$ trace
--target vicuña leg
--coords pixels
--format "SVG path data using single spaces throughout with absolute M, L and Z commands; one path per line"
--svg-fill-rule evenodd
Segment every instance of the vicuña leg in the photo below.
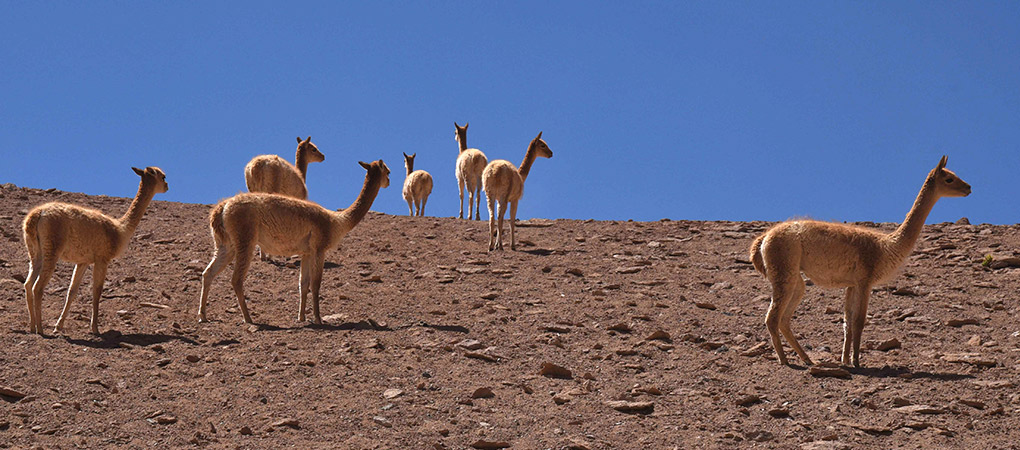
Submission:
M 311 279 L 309 273 L 311 265 L 312 259 L 311 255 L 302 255 L 300 263 L 299 284 L 299 290 L 300 294 L 298 320 L 300 322 L 304 322 L 306 317 L 307 297 Z
M 34 286 L 38 279 L 40 274 L 41 260 L 40 256 L 30 255 L 31 260 L 29 270 L 24 286 L 29 316 L 30 333 L 41 333 L 41 330 L 36 330 L 36 313 L 34 297 Z
M 250 265 L 251 259 L 252 244 L 245 242 L 235 242 L 234 246 L 236 255 L 234 265 L 234 271 L 232 275 L 232 285 L 245 323 L 253 324 L 253 323 L 246 304 L 243 287 L 243 283 L 246 277 Z
M 516 226 L 516 212 L 518 204 L 518 201 L 514 201 L 510 203 L 510 225 L 509 223 L 511 234 L 511 249 L 516 251 L 516 236 L 515 232 Z
M 793 349 L 808 366 L 813 365 L 812 361 L 804 349 L 800 345 L 790 327 L 791 320 L 794 312 L 802 300 L 805 290 L 805 284 L 802 278 L 798 274 L 796 281 L 792 281 L 792 289 L 793 291 L 784 303 L 779 326 L 781 332 Z
M 421 204 L 419 212 L 419 216 L 424 216 L 425 206 L 427 201 L 427 197 L 423 197 L 421 201 Z
M 105 278 L 107 271 L 108 263 L 104 261 L 96 261 L 93 266 L 93 271 L 92 288 L 93 292 L 92 311 L 92 315 L 90 323 L 91 332 L 97 336 L 99 333 L 98 322 L 99 308 L 99 304 L 103 287 L 105 282 Z
M 853 289 L 853 296 L 848 295 L 844 318 L 845 321 L 844 326 L 845 335 L 844 350 L 842 357 L 843 364 L 848 365 L 852 362 L 855 367 L 859 367 L 859 358 L 861 339 L 863 328 L 866 322 L 866 316 L 867 306 L 870 296 L 871 290 L 870 286 L 864 285 L 847 289 Z M 852 348 L 852 361 L 850 352 Z M 850 340 L 849 344 L 846 339 Z
M 314 323 L 318 325 L 322 324 L 319 304 L 320 296 L 320 289 L 323 276 L 324 266 L 324 251 L 317 254 L 313 255 L 312 261 L 313 265 L 310 269 L 310 279 L 311 277 L 310 287 L 312 298 L 312 310 Z
M 35 332 L 39 334 L 43 334 L 41 309 L 42 299 L 45 287 L 55 271 L 57 259 L 55 250 L 50 249 L 49 251 L 44 250 L 40 272 L 33 286 L 33 294 L 34 324 Z
M 481 178 L 480 176 L 476 179 L 475 186 L 475 220 L 480 220 L 480 199 L 482 191 L 482 185 Z
M 464 193 L 465 187 L 465 181 L 462 179 L 458 179 L 459 190 L 460 202 L 460 207 L 459 218 L 463 220 Z M 470 207 L 470 202 L 469 205 Z
M 498 203 L 498 220 L 497 225 L 496 248 L 503 250 L 503 240 L 504 236 L 503 227 L 503 223 L 507 208 L 507 204 L 508 202 L 504 200 L 500 200 Z
M 228 264 L 233 257 L 233 253 L 228 245 L 222 245 L 215 250 L 215 256 L 203 272 L 202 277 L 202 288 L 200 297 L 199 312 L 199 322 L 207 322 L 206 309 L 208 302 L 208 297 L 213 280 L 217 277 Z
M 87 264 L 77 264 L 74 269 L 71 282 L 68 289 L 64 306 L 60 315 L 55 325 L 53 332 L 56 333 L 60 331 L 71 307 L 72 301 L 77 298 L 77 295 L 81 281 L 87 268 Z
M 497 232 L 496 230 L 495 213 L 495 199 L 492 197 L 488 197 L 487 201 L 489 216 L 489 248 L 488 246 L 489 251 L 494 250 L 495 246 L 495 240 Z

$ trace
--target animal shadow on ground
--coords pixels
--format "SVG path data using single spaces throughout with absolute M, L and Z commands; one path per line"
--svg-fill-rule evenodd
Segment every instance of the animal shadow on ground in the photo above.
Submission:
M 96 338 L 90 339 L 78 339 L 65 336 L 63 339 L 70 344 L 94 348 L 110 349 L 120 347 L 124 344 L 132 346 L 149 347 L 147 346 L 173 341 L 178 341 L 186 343 L 190 345 L 200 345 L 196 340 L 181 336 L 158 334 L 137 333 L 129 334 L 122 334 L 116 330 L 111 330 L 104 333 Z
M 972 375 L 968 374 L 946 373 L 918 372 L 914 372 L 905 367 L 896 367 L 885 366 L 878 368 L 856 368 L 848 367 L 847 369 L 851 374 L 864 376 L 874 378 L 901 378 L 918 379 L 920 378 L 941 381 L 956 381 L 976 378 Z

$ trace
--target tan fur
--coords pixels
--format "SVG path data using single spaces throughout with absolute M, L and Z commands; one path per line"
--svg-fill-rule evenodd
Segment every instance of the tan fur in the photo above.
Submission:
M 243 285 L 251 260 L 251 251 L 257 243 L 270 254 L 296 254 L 301 256 L 299 283 L 300 297 L 298 320 L 304 322 L 307 296 L 311 290 L 314 322 L 321 325 L 319 306 L 319 290 L 322 278 L 326 252 L 337 247 L 342 238 L 362 220 L 369 210 L 379 190 L 388 186 L 390 169 L 380 159 L 370 164 L 360 163 L 368 172 L 359 196 L 350 207 L 339 212 L 330 211 L 312 202 L 275 194 L 257 193 L 243 193 L 221 201 L 211 210 L 210 227 L 215 247 L 214 258 L 203 272 L 199 308 L 199 322 L 207 321 L 206 308 L 210 287 L 215 277 L 232 261 L 234 265 L 232 284 L 245 323 L 253 323 L 244 298 Z
M 460 150 L 456 163 L 456 176 L 458 181 L 460 197 L 460 207 L 459 218 L 463 219 L 464 191 L 466 186 L 469 194 L 468 204 L 469 208 L 468 220 L 474 215 L 475 220 L 480 220 L 480 195 L 482 186 L 481 177 L 488 161 L 484 153 L 477 149 L 467 148 L 466 135 L 468 123 L 461 127 L 455 123 L 456 132 L 455 139 L 459 142 Z
M 519 201 L 523 194 L 523 186 L 536 157 L 552 158 L 552 152 L 547 145 L 541 138 L 541 132 L 530 143 L 524 159 L 519 170 L 506 160 L 497 160 L 488 164 L 482 175 L 482 183 L 487 199 L 489 215 L 489 228 L 490 232 L 489 251 L 503 248 L 503 218 L 509 204 L 510 210 L 511 249 L 516 251 L 516 212 Z M 495 219 L 495 203 L 499 201 L 498 228 Z
M 432 176 L 425 170 L 413 170 L 415 154 L 410 155 L 403 153 L 405 161 L 406 176 L 402 191 L 402 195 L 404 199 L 408 204 L 410 216 L 423 216 L 428 197 L 432 191 L 433 185 Z
M 41 309 L 43 290 L 53 274 L 58 260 L 73 262 L 75 266 L 63 309 L 54 328 L 54 334 L 61 329 L 69 311 L 72 300 L 76 298 L 80 283 L 88 266 L 93 265 L 93 290 L 92 315 L 90 324 L 92 333 L 98 334 L 98 307 L 108 265 L 123 252 L 154 195 L 168 190 L 164 172 L 156 167 L 148 167 L 144 170 L 132 168 L 142 178 L 137 193 L 127 212 L 120 218 L 112 218 L 97 210 L 64 203 L 53 202 L 40 205 L 28 213 L 23 223 L 23 236 L 30 260 L 29 272 L 24 284 L 29 312 L 30 332 L 43 334 Z
M 930 172 L 907 217 L 897 230 L 889 234 L 846 224 L 801 220 L 790 221 L 777 224 L 756 239 L 750 248 L 750 256 L 756 269 L 767 277 L 773 289 L 772 299 L 766 318 L 766 324 L 781 364 L 788 364 L 780 338 L 780 332 L 805 363 L 811 365 L 812 361 L 797 341 L 790 327 L 791 318 L 804 293 L 805 285 L 801 272 L 819 286 L 829 288 L 846 288 L 844 307 L 844 345 L 841 359 L 843 364 L 858 366 L 861 335 L 866 320 L 867 306 L 872 287 L 892 277 L 912 250 L 919 236 L 927 216 L 939 198 L 968 196 L 972 188 L 945 167 L 946 159 L 944 155 L 938 166 Z
M 295 165 L 276 155 L 260 155 L 252 159 L 245 167 L 245 181 L 249 192 L 256 192 L 275 193 L 295 198 L 304 199 L 308 198 L 306 183 L 307 165 L 311 162 L 324 162 L 324 156 L 310 140 L 310 136 L 305 140 L 297 139 L 298 145 L 295 157 Z

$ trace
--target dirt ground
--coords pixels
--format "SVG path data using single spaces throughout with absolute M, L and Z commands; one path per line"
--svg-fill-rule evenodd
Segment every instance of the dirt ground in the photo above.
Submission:
M 747 260 L 748 245 L 769 223 L 666 221 L 653 222 L 533 220 L 519 226 L 520 251 L 486 252 L 487 226 L 484 222 L 371 214 L 327 258 L 322 307 L 326 325 L 297 323 L 298 273 L 294 259 L 254 263 L 245 286 L 256 327 L 243 324 L 225 271 L 213 285 L 208 324 L 196 322 L 201 272 L 213 254 L 204 205 L 154 201 L 124 255 L 110 266 L 100 311 L 102 337 L 88 333 L 91 275 L 87 275 L 63 332 L 29 335 L 22 283 L 28 266 L 20 229 L 26 210 L 45 201 L 57 200 L 92 206 L 119 217 L 131 199 L 2 186 L 0 196 L 0 387 L 15 391 L 0 395 L 0 448 L 156 448 L 179 447 L 238 448 L 462 449 L 883 448 L 1018 448 L 1020 435 L 1020 323 L 1020 269 L 982 267 L 986 254 L 1001 262 L 1020 255 L 1020 226 L 936 224 L 927 227 L 900 275 L 873 291 L 860 368 L 818 377 L 802 366 L 784 367 L 776 361 L 763 323 L 770 288 Z M 810 286 L 792 325 L 817 362 L 837 362 L 842 344 L 842 292 Z M 53 327 L 73 268 L 61 262 L 43 301 L 45 325 Z M 868 224 L 889 231 L 895 224 Z

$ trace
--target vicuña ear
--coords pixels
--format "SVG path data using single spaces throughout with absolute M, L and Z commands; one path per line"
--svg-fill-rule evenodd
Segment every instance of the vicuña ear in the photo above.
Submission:
M 405 158 L 407 158 L 410 156 L 406 154 L 406 152 L 402 152 Z
M 134 167 L 132 167 L 132 169 L 137 175 L 142 176 L 144 173 L 145 172 L 141 169 Z
M 363 162 L 359 161 L 359 163 L 363 168 L 367 170 L 370 168 L 370 164 Z
M 296 139 L 298 143 L 301 143 L 302 141 L 303 140 L 299 137 L 296 138 Z
M 455 127 L 457 128 L 461 128 L 460 127 L 455 121 L 454 124 L 455 122 Z
M 542 135 L 542 132 L 540 131 L 536 138 L 537 139 L 541 139 Z
M 466 122 L 463 128 L 467 129 L 469 125 L 469 122 Z
M 308 143 L 309 143 L 311 138 L 309 135 L 305 141 L 303 142 Z
M 411 158 L 415 158 L 416 157 L 416 153 L 413 153 L 411 156 Z
M 936 170 L 940 170 L 944 168 L 946 166 L 947 160 L 947 156 L 943 155 L 936 169 Z

